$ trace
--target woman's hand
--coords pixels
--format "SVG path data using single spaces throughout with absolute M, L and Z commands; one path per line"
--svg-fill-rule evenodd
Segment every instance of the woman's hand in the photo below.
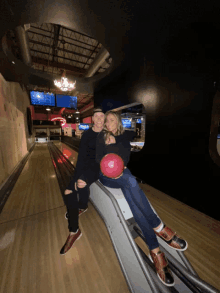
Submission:
M 113 179 L 117 179 L 120 178 L 123 174 L 123 172 L 121 175 Z M 124 169 L 128 168 L 126 167 L 125 165 Z
M 111 135 L 110 135 L 105 142 L 106 145 L 107 143 L 107 145 L 116 143 L 115 137 Z

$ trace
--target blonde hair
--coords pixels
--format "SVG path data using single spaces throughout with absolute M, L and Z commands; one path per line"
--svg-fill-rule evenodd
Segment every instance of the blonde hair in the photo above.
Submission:
M 107 139 L 110 135 L 117 136 L 123 134 L 125 130 L 124 129 L 121 121 L 121 117 L 119 113 L 115 112 L 110 110 L 111 111 L 109 111 L 105 113 L 104 128 L 103 127 L 104 135 L 104 139 L 107 140 Z M 109 132 L 106 126 L 106 123 L 107 117 L 110 113 L 111 114 L 116 118 L 117 122 L 117 130 L 115 134 L 113 134 L 110 130 Z

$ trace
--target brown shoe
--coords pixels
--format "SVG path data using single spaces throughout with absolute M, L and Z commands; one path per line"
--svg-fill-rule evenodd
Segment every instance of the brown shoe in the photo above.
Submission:
M 158 277 L 163 284 L 167 286 L 173 286 L 175 285 L 173 277 L 168 265 L 168 262 L 164 254 L 160 251 L 156 254 L 151 251 L 150 250 L 150 254 L 154 263 L 157 273 Z
M 157 233 L 155 230 L 156 235 L 158 236 L 165 241 L 166 244 L 172 248 L 179 251 L 184 251 L 187 249 L 188 245 L 188 244 L 185 240 L 181 238 L 174 232 L 169 228 L 166 226 L 165 225 L 161 232 Z
M 74 242 L 79 239 L 82 235 L 81 231 L 82 230 L 78 229 L 77 233 L 73 234 L 72 236 L 70 233 L 65 243 L 60 252 L 61 255 L 63 255 L 67 253 L 69 249 L 73 246 Z

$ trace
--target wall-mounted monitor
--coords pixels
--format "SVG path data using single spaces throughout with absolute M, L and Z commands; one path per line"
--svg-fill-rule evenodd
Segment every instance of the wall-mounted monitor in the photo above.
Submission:
M 56 101 L 57 107 L 63 107 L 68 108 L 77 109 L 77 97 L 75 96 L 64 95 L 56 94 Z
M 129 119 L 121 119 L 122 123 L 124 128 L 129 129 L 131 129 L 131 120 Z
M 48 106 L 55 106 L 55 95 L 52 93 L 47 93 L 35 91 L 30 91 L 30 93 L 31 105 Z
M 79 130 L 88 130 L 89 128 L 89 124 L 84 123 L 80 123 L 79 126 Z

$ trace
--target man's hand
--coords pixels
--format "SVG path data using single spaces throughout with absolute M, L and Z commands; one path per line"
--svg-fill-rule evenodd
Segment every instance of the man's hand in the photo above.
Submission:
M 72 190 L 70 190 L 66 189 L 64 193 L 66 195 L 72 193 Z
M 116 143 L 115 137 L 111 135 L 110 135 L 108 139 L 106 140 L 105 144 L 108 144 L 106 145 Z
M 83 188 L 88 184 L 86 182 L 80 179 L 78 179 L 77 182 L 77 187 L 79 188 Z

